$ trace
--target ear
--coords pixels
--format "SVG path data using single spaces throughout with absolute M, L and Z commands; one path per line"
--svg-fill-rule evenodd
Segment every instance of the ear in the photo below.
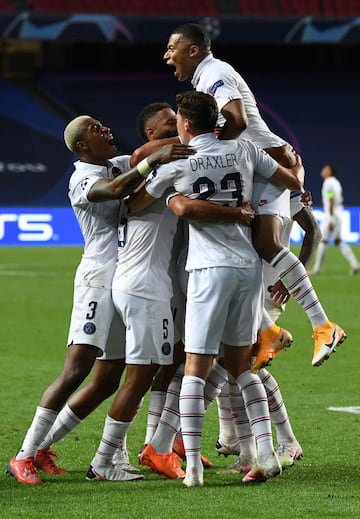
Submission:
M 192 57 L 196 56 L 199 52 L 199 47 L 197 45 L 193 44 L 192 44 L 189 49 L 189 55 Z
M 185 118 L 183 121 L 183 125 L 185 130 L 188 132 L 190 132 L 192 127 L 192 122 L 188 119 Z
M 152 128 L 147 128 L 145 134 L 146 132 L 146 134 L 148 141 L 151 141 L 153 136 L 154 132 Z
M 77 141 L 76 144 L 76 148 L 79 152 L 83 152 L 83 151 L 88 149 L 88 145 L 83 141 Z

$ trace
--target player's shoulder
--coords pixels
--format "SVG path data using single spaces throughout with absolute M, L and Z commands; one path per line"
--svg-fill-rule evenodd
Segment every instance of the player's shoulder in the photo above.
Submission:
M 108 160 L 110 166 L 118 167 L 121 171 L 121 172 L 125 172 L 129 170 L 131 167 L 130 162 L 131 156 L 129 155 L 118 155 Z

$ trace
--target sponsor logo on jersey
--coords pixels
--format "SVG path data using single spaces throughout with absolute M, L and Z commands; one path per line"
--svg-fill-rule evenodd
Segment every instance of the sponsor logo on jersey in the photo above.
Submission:
M 263 199 L 259 201 L 258 206 L 260 207 L 265 205 L 269 202 L 268 201 L 267 199 Z

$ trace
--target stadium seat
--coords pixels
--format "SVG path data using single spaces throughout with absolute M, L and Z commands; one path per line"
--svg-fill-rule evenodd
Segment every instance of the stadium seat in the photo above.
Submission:
M 14 7 L 9 4 L 7 0 L 0 0 L 0 13 L 3 12 L 9 12 L 14 10 Z
M 217 16 L 219 13 L 215 0 L 184 0 L 180 2 L 176 0 L 145 0 L 83 0 L 79 2 L 76 0 L 28 0 L 31 7 L 34 12 L 62 13 L 92 13 L 132 15 L 200 15 Z
M 272 0 L 237 0 L 239 10 L 239 14 L 246 16 L 278 16 L 279 12 L 276 3 Z

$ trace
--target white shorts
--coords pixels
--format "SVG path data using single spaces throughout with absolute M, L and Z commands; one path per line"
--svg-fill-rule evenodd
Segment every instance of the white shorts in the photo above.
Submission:
M 254 182 L 252 201 L 252 203 L 254 210 L 257 215 L 262 215 L 264 214 L 276 216 L 283 219 L 291 220 L 290 209 L 290 192 L 288 189 L 282 190 L 269 181 L 265 183 L 259 182 L 260 183 Z
M 222 343 L 232 346 L 247 346 L 256 342 L 262 316 L 263 296 L 262 268 L 259 260 L 255 268 L 216 267 L 212 268 L 193 270 L 189 275 L 185 327 L 185 351 L 190 353 L 205 354 L 218 354 L 221 341 Z
M 322 241 L 327 241 L 331 239 L 336 241 L 336 239 L 341 240 L 342 222 L 342 217 L 339 213 L 335 213 L 332 217 L 328 214 L 324 214 L 322 221 L 320 226 L 322 234 Z M 329 226 L 332 221 L 334 227 L 333 231 L 330 231 Z
M 99 350 L 99 356 L 103 359 L 122 359 L 125 355 L 125 333 L 124 326 L 116 312 L 112 299 L 111 290 L 102 287 L 76 286 L 74 290 L 73 307 L 72 311 L 67 344 L 87 345 L 96 346 Z
M 126 364 L 148 365 L 152 364 L 167 365 L 172 364 L 173 360 L 174 326 L 170 302 L 156 301 L 139 297 L 113 289 L 113 301 L 116 308 L 126 327 L 126 345 L 125 349 L 126 355 Z

